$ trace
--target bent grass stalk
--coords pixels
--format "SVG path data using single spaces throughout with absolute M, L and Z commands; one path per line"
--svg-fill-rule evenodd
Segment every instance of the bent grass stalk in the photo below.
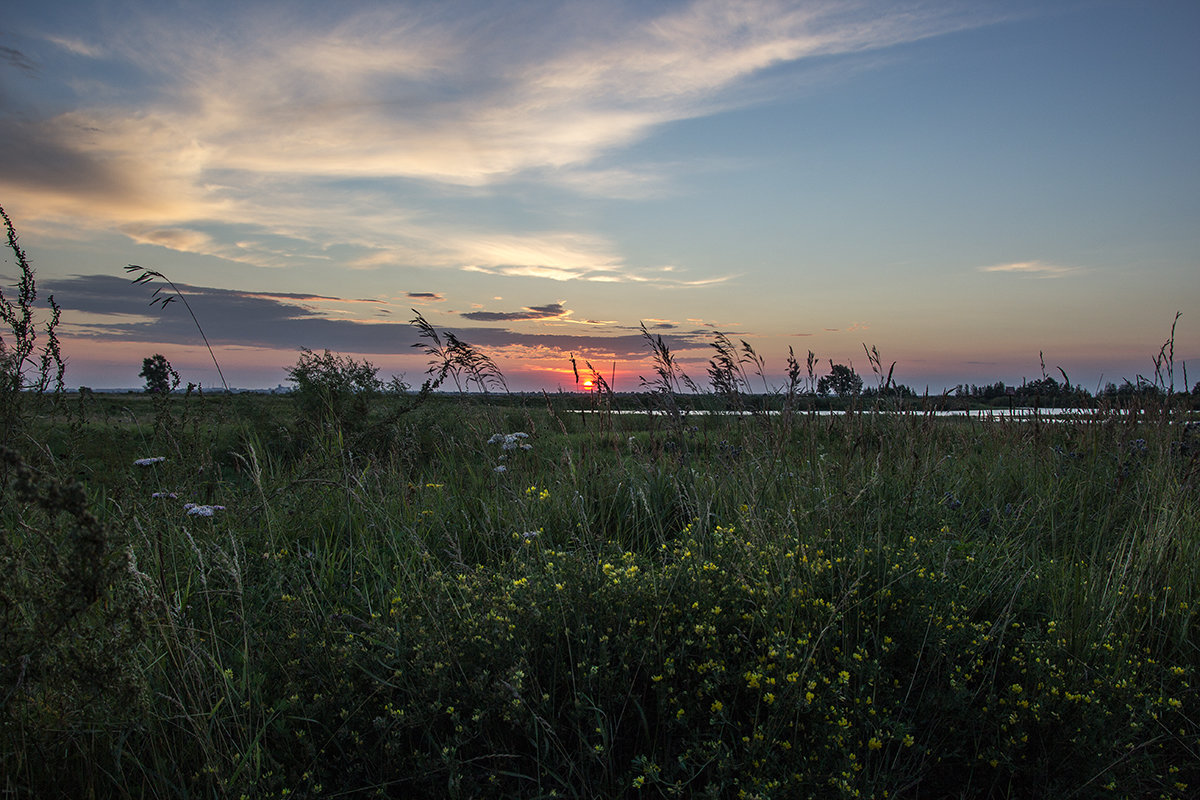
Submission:
M 177 298 L 183 302 L 199 332 L 217 370 L 223 386 L 228 393 L 229 388 L 214 352 L 201 325 L 185 295 L 172 281 L 159 271 L 146 268 L 136 265 L 128 265 L 124 268 L 127 273 L 140 273 L 132 282 L 135 285 L 152 282 L 156 278 L 163 281 L 170 287 L 173 294 L 160 294 L 163 287 L 156 287 L 149 305 L 158 305 L 163 309 Z

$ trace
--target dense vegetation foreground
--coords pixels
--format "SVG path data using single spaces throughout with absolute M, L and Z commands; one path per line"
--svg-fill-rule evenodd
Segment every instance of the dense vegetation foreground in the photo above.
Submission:
M 1098 412 L 1076 422 L 987 422 L 878 414 L 749 416 L 587 415 L 548 402 L 492 407 L 479 400 L 382 398 L 367 412 L 333 418 L 301 413 L 291 397 L 189 396 L 73 398 L 12 423 L 4 452 L 0 555 L 0 797 L 1052 797 L 1195 797 L 1200 785 L 1197 611 L 1200 607 L 1200 430 L 1169 414 L 1143 418 Z

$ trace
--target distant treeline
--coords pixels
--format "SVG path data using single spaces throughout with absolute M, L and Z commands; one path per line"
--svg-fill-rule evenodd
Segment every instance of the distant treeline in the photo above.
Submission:
M 1096 394 L 1084 387 L 1072 384 L 1068 381 L 1060 382 L 1049 375 L 1037 380 L 1025 382 L 1018 386 L 1007 385 L 1001 381 L 989 385 L 959 384 L 947 393 L 957 398 L 963 398 L 992 405 L 1002 404 L 1011 400 L 1018 405 L 1029 405 L 1033 403 L 1048 407 L 1093 406 L 1100 404 L 1120 406 L 1165 400 L 1169 397 L 1190 396 L 1195 402 L 1200 403 L 1200 381 L 1189 391 L 1176 392 L 1140 377 L 1136 382 L 1125 381 L 1120 384 L 1109 382 Z

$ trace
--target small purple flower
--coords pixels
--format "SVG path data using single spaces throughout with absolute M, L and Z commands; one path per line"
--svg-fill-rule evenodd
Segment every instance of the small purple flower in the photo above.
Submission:
M 142 458 L 138 459 L 133 462 L 135 466 L 149 466 L 166 460 L 166 457 L 151 457 L 147 458 Z
M 154 492 L 151 496 L 152 498 L 171 499 L 177 499 L 177 494 L 173 492 L 164 492 L 160 491 L 158 492 Z

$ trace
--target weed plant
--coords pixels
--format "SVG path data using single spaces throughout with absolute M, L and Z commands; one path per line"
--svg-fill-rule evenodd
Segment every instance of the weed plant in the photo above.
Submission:
M 35 305 L 37 291 L 35 272 L 19 243 L 16 231 L 8 214 L 0 206 L 0 218 L 4 223 L 7 247 L 12 253 L 18 272 L 15 299 L 10 299 L 0 290 L 0 423 L 0 442 L 7 442 L 21 434 L 27 419 L 41 409 L 47 391 L 53 389 L 56 399 L 62 396 L 65 365 L 57 335 L 61 310 L 51 294 L 48 299 L 49 315 L 42 321 Z M 37 344 L 39 338 L 45 338 L 41 346 Z

